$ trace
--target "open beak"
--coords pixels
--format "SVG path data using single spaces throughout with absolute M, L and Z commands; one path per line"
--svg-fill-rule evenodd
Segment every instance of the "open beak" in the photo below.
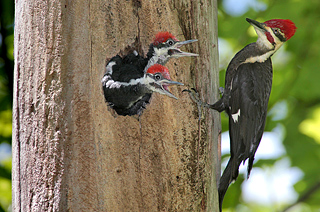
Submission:
M 199 56 L 198 54 L 186 52 L 181 51 L 180 49 L 183 45 L 191 43 L 198 41 L 197 39 L 193 39 L 195 40 L 180 41 L 176 42 L 169 50 L 169 55 L 171 55 L 172 57 L 176 57 L 193 56 Z
M 246 21 L 252 25 L 255 29 L 258 35 L 260 31 L 261 32 L 265 33 L 263 32 L 267 31 L 266 26 L 264 23 L 261 23 L 255 20 L 254 20 L 247 18 L 246 17 Z
M 164 79 L 154 83 L 154 87 L 156 88 L 159 93 L 164 94 L 172 98 L 177 99 L 179 99 L 173 95 L 168 89 L 169 86 L 172 85 L 183 85 L 182 83 L 174 81 L 172 81 L 168 79 Z

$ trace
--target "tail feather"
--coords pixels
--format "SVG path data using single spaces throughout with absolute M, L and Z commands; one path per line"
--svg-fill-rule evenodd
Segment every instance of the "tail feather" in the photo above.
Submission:
M 220 212 L 222 211 L 222 205 L 224 197 L 228 188 L 231 183 L 237 179 L 239 172 L 239 168 L 241 161 L 240 162 L 240 163 L 235 160 L 235 159 L 231 157 L 220 179 L 219 188 L 218 187 L 219 197 L 219 206 Z
M 253 166 L 254 156 L 253 156 L 249 158 L 249 160 L 247 168 L 247 180 L 249 177 Z

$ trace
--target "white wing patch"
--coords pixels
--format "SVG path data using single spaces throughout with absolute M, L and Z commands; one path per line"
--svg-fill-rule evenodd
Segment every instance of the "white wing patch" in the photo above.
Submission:
M 101 82 L 104 87 L 106 84 L 111 78 L 109 75 L 105 75 L 102 79 Z
M 239 122 L 238 121 L 238 119 L 240 115 L 240 108 L 237 112 L 237 113 L 231 115 L 234 122 L 235 123 Z
M 106 84 L 106 86 L 105 84 L 106 88 L 111 88 L 109 89 L 116 88 L 120 88 L 121 87 L 121 83 L 120 82 L 116 82 L 112 80 L 109 80 Z
M 113 69 L 112 68 L 116 63 L 117 62 L 113 61 L 109 63 L 108 64 L 106 67 L 106 72 L 104 76 L 101 81 L 103 87 L 105 87 L 109 89 L 118 89 L 122 86 L 127 86 L 141 84 L 145 84 L 145 77 L 136 79 L 131 79 L 129 83 L 125 82 L 114 81 L 112 78 Z M 136 50 L 133 54 L 137 54 Z
M 140 83 L 141 84 L 146 84 L 147 80 L 145 78 L 131 79 L 129 83 L 116 81 L 112 80 L 110 76 L 106 75 L 106 77 L 105 75 L 101 81 L 103 86 L 107 88 L 112 89 L 116 88 L 117 89 L 121 87 L 121 86 L 125 86 L 136 85 Z

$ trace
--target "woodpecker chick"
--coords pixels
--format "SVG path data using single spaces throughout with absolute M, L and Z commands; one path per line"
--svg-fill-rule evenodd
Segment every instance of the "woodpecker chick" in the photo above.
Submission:
M 102 79 L 102 83 L 105 99 L 109 106 L 115 110 L 120 115 L 127 115 L 131 116 L 136 114 L 141 115 L 146 106 L 149 102 L 152 93 L 155 92 L 166 95 L 175 99 L 178 99 L 167 89 L 171 85 L 183 85 L 182 83 L 171 80 L 169 73 L 167 68 L 159 64 L 156 64 L 150 67 L 145 74 L 139 70 L 134 68 L 134 66 L 129 66 L 124 65 L 120 66 L 115 62 L 121 58 L 117 56 L 111 60 L 113 61 L 108 63 L 106 73 Z M 129 79 L 125 73 L 130 70 L 132 72 Z
M 246 20 L 253 26 L 258 36 L 257 42 L 249 44 L 236 54 L 229 64 L 226 72 L 225 87 L 223 94 L 220 100 L 213 104 L 202 103 L 198 97 L 197 104 L 222 112 L 226 111 L 229 117 L 230 152 L 231 154 L 229 161 L 221 177 L 218 190 L 219 194 L 220 212 L 222 209 L 222 204 L 224 196 L 231 182 L 237 179 L 239 172 L 239 165 L 249 159 L 248 165 L 247 176 L 249 177 L 253 164 L 255 154 L 260 142 L 264 129 L 266 120 L 268 103 L 271 90 L 273 72 L 272 67 L 271 56 L 281 47 L 284 42 L 288 40 L 295 34 L 296 28 L 294 23 L 290 20 L 274 19 L 261 23 L 247 18 Z M 195 98 L 197 98 L 193 91 L 188 92 Z
M 168 60 L 172 58 L 176 58 L 188 56 L 198 56 L 198 54 L 181 51 L 180 48 L 183 46 L 197 41 L 196 39 L 183 41 L 179 41 L 175 36 L 168 32 L 159 32 L 155 37 L 153 41 L 154 42 L 150 44 L 149 49 L 146 60 L 148 61 L 148 63 L 145 69 L 145 71 L 151 66 L 154 64 L 159 63 L 157 64 L 165 65 L 168 61 Z
M 177 99 L 167 88 L 171 85 L 184 85 L 180 82 L 172 81 L 170 78 L 169 72 L 167 68 L 159 64 L 155 64 L 148 69 L 146 74 L 144 77 L 145 82 L 144 83 L 148 91 L 151 91 L 166 95 L 172 98 Z
M 149 68 L 156 64 L 164 65 L 169 59 L 187 56 L 199 56 L 195 54 L 181 51 L 180 49 L 183 45 L 197 41 L 197 40 L 180 41 L 174 37 L 170 32 L 159 32 L 155 37 L 149 47 L 149 51 L 146 57 L 141 56 L 135 51 L 123 57 L 118 55 L 112 58 L 106 65 L 106 72 L 102 80 L 103 90 L 105 94 L 106 101 L 109 102 L 110 106 L 116 110 L 119 115 L 130 115 L 141 114 L 143 110 L 149 102 L 152 95 L 150 92 L 142 96 L 137 95 L 130 90 L 130 86 L 126 87 L 128 89 L 128 93 L 121 91 L 122 89 L 114 90 L 113 88 L 122 83 L 128 83 L 132 80 L 143 78 Z M 163 85 L 162 91 L 158 90 L 155 92 L 161 92 L 170 96 L 170 94 L 166 92 L 167 85 Z M 115 95 L 123 95 L 115 99 L 123 98 L 122 102 L 113 101 Z M 137 96 L 139 96 L 140 100 L 135 102 Z M 131 100 L 130 95 L 133 95 Z

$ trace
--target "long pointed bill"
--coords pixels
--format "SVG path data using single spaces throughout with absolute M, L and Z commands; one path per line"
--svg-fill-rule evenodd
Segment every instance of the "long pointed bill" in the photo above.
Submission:
M 257 30 L 265 32 L 266 31 L 267 31 L 265 27 L 265 24 L 263 23 L 261 23 L 257 21 L 247 18 L 246 17 L 246 21 L 252 25 L 255 29 L 257 32 Z
M 171 55 L 172 57 L 176 57 L 193 56 L 199 56 L 198 54 L 186 52 L 181 51 L 180 49 L 183 45 L 199 41 L 196 39 L 193 40 L 181 41 L 176 42 L 170 49 L 169 51 L 169 55 Z
M 168 80 L 169 79 L 164 79 L 160 81 L 159 81 L 155 83 L 154 82 L 154 87 L 156 88 L 159 93 L 164 94 L 172 98 L 177 99 L 179 99 L 173 95 L 168 89 L 169 86 L 172 85 L 182 85 L 184 84 L 179 82 Z

